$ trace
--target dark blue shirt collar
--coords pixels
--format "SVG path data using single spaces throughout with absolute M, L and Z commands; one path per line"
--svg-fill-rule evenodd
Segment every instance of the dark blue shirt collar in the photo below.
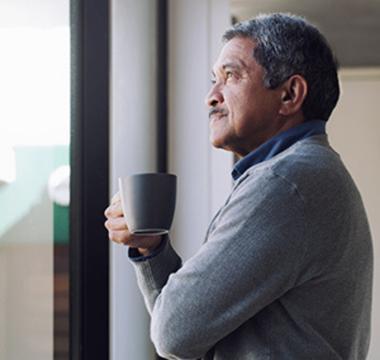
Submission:
M 268 160 L 289 147 L 299 140 L 309 137 L 313 135 L 325 134 L 326 132 L 325 128 L 326 122 L 322 120 L 310 120 L 280 133 L 266 141 L 257 148 L 241 159 L 235 164 L 232 174 L 233 179 L 236 180 L 249 168 L 263 161 Z

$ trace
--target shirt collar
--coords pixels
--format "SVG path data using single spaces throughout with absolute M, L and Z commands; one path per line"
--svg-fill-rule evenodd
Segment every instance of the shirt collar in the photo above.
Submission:
M 326 121 L 320 120 L 311 120 L 300 124 L 276 135 L 262 144 L 257 148 L 241 159 L 236 163 L 231 175 L 235 181 L 249 168 L 263 161 L 268 160 L 300 140 L 314 135 L 325 134 Z

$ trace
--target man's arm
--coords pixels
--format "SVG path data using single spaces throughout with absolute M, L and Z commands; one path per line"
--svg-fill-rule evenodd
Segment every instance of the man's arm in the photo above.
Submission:
M 220 340 L 227 336 L 266 306 L 282 295 L 296 284 L 306 247 L 304 209 L 304 204 L 295 187 L 281 178 L 273 174 L 267 175 L 259 181 L 246 179 L 233 194 L 218 216 L 206 242 L 195 255 L 181 266 L 180 260 L 167 238 L 163 250 L 148 260 L 134 263 L 139 284 L 151 316 L 151 335 L 157 351 L 162 357 L 186 359 L 200 358 Z

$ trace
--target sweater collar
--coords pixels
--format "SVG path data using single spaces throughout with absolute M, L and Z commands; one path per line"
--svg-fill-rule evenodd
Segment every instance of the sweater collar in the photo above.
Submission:
M 320 120 L 311 120 L 300 124 L 276 135 L 265 142 L 237 162 L 234 167 L 232 174 L 233 179 L 236 180 L 249 168 L 263 161 L 268 160 L 300 140 L 314 135 L 325 134 L 326 121 Z

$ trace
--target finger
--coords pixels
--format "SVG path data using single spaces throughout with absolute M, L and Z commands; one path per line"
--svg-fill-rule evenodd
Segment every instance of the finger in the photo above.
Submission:
M 109 218 L 105 223 L 105 227 L 109 230 L 113 231 L 118 230 L 128 230 L 128 228 L 124 217 L 119 217 L 115 218 Z
M 116 193 L 115 193 L 111 200 L 111 204 L 114 203 L 119 202 L 120 200 L 120 193 L 118 192 Z
M 107 218 L 114 217 L 119 217 L 123 215 L 122 207 L 120 202 L 119 202 L 111 204 L 105 211 L 104 214 Z
M 124 231 L 109 231 L 108 235 L 110 240 L 116 243 L 121 244 L 129 245 L 131 242 L 131 235 L 128 231 L 122 230 Z

